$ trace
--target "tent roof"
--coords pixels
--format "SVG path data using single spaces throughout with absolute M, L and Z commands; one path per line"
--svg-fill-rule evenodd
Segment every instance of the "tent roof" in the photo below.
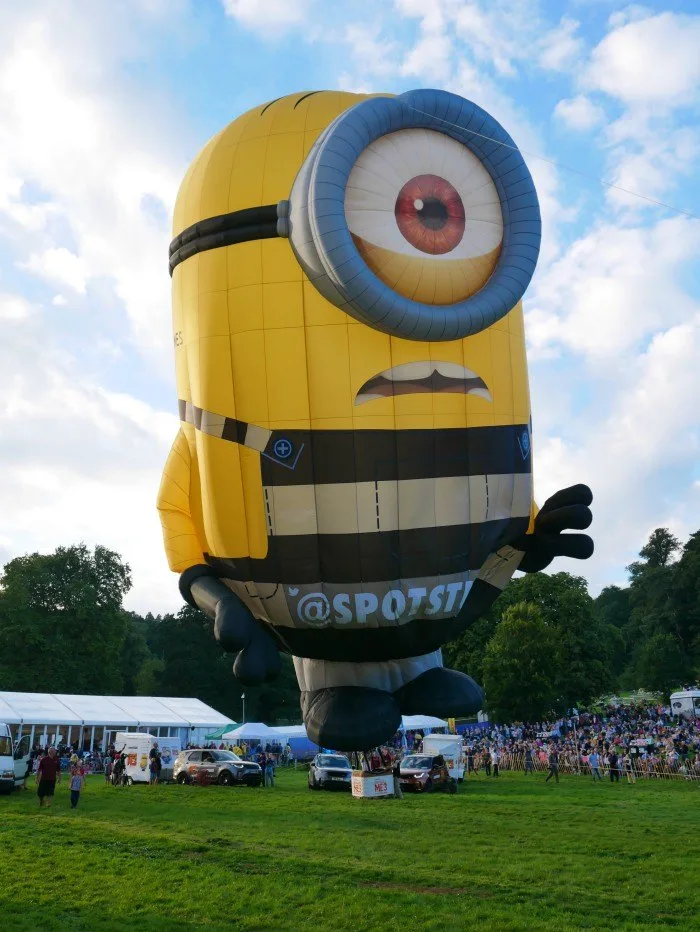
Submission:
M 260 738 L 279 737 L 279 733 L 263 723 L 246 723 L 234 729 L 225 733 L 222 737 L 227 739 L 248 738 L 256 739 Z
M 29 723 L 48 725 L 81 725 L 83 720 L 80 716 L 61 701 L 60 697 L 51 694 L 10 692 L 1 692 L 0 699 L 3 704 L 3 715 L 7 716 L 4 720 L 11 724 Z
M 306 727 L 302 724 L 300 725 L 278 726 L 271 726 L 271 730 L 280 737 L 298 737 L 307 738 Z
M 0 692 L 0 720 L 10 724 L 43 725 L 77 725 L 144 726 L 214 728 L 230 725 L 230 720 L 199 700 L 192 698 L 129 697 Z
M 439 718 L 433 716 L 419 715 L 402 716 L 402 728 L 405 730 L 418 730 L 428 728 L 435 728 L 448 727 L 448 722 Z
M 200 728 L 214 727 L 226 725 L 232 726 L 233 724 L 230 718 L 218 712 L 200 700 L 195 698 L 158 697 L 155 701 L 160 702 L 173 713 L 183 718 L 191 727 Z
M 220 727 L 205 736 L 205 740 L 216 740 L 220 739 L 224 737 L 225 733 L 231 731 L 232 728 L 236 727 L 237 723 L 231 723 Z

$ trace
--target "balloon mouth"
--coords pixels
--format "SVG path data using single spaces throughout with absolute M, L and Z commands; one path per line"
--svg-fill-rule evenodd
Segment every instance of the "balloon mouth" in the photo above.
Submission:
M 448 394 L 452 393 L 478 396 L 492 403 L 492 397 L 483 379 L 471 370 L 454 363 L 435 361 L 422 361 L 404 364 L 385 370 L 364 383 L 357 393 L 354 404 L 357 406 L 366 402 L 382 398 L 402 395 L 427 393 L 438 394 Z

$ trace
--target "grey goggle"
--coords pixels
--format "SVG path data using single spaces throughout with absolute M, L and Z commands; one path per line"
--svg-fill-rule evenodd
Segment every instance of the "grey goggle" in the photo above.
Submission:
M 180 233 L 170 245 L 170 274 L 183 260 L 204 250 L 278 236 L 288 238 L 299 263 L 314 286 L 331 303 L 366 325 L 394 336 L 420 341 L 445 341 L 463 338 L 489 327 L 508 313 L 523 296 L 535 270 L 541 239 L 541 219 L 533 180 L 519 150 L 500 124 L 476 104 L 444 91 L 418 90 L 392 98 L 372 98 L 356 104 L 333 121 L 318 138 L 298 174 L 287 202 L 241 210 L 200 221 Z M 375 140 L 406 129 L 428 129 L 448 136 L 467 147 L 485 168 L 498 193 L 504 235 L 497 263 L 486 283 L 475 294 L 451 304 L 427 304 L 397 293 L 374 273 L 359 252 L 348 227 L 345 200 L 348 179 L 360 156 Z

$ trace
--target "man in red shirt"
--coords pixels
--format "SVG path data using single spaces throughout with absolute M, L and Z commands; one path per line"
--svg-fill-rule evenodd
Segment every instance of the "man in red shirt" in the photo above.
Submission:
M 53 798 L 56 784 L 61 779 L 60 762 L 55 747 L 50 747 L 47 755 L 41 758 L 38 765 L 36 775 L 36 781 L 38 785 L 39 808 L 45 807 L 51 808 Z

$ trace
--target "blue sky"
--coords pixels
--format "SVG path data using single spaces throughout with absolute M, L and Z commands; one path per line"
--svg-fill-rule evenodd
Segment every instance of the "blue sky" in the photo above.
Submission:
M 167 258 L 171 206 L 187 164 L 209 137 L 249 107 L 294 91 L 331 88 L 396 92 L 417 87 L 443 87 L 476 101 L 496 116 L 523 149 L 540 193 L 544 224 L 543 254 L 525 302 L 533 402 L 536 483 L 539 500 L 572 481 L 587 481 L 594 490 L 596 554 L 586 566 L 563 560 L 556 567 L 586 574 L 594 593 L 609 582 L 625 582 L 625 570 L 652 528 L 666 524 L 682 537 L 700 527 L 700 374 L 700 222 L 580 176 L 575 170 L 700 215 L 699 128 L 700 85 L 700 10 L 696 4 L 624 5 L 597 0 L 553 4 L 528 0 L 382 0 L 332 3 L 324 0 L 127 0 L 121 4 L 0 0 L 0 464 L 0 560 L 80 540 L 112 546 L 130 562 L 135 580 L 129 606 L 142 611 L 178 608 L 177 582 L 166 567 L 154 501 L 162 466 L 176 427 Z

